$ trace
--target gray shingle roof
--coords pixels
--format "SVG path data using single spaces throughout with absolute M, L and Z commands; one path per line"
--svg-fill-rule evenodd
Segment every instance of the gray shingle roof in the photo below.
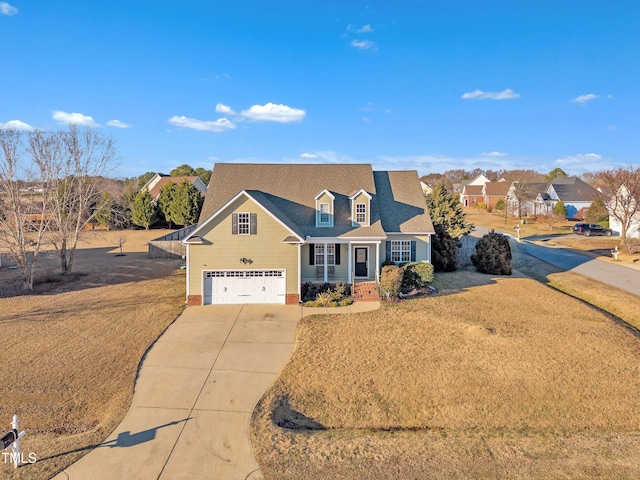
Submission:
M 564 203 L 577 201 L 586 202 L 595 200 L 601 194 L 598 190 L 576 177 L 565 177 L 552 180 L 551 184 L 559 197 Z
M 214 167 L 208 190 L 200 217 L 200 223 L 205 221 L 239 193 L 244 190 L 294 232 L 302 237 L 385 237 L 385 232 L 434 232 L 426 207 L 417 172 L 373 172 L 370 165 L 362 164 L 337 165 L 331 164 L 233 164 L 217 163 Z M 352 227 L 349 195 L 361 189 L 372 195 L 370 227 Z M 334 207 L 334 227 L 315 227 L 315 196 L 324 189 L 328 189 L 335 196 Z

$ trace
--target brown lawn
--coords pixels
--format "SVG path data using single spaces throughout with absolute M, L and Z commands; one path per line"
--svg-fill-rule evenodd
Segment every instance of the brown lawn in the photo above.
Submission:
M 640 341 L 627 330 L 589 306 L 530 279 L 519 277 L 491 277 L 468 270 L 435 276 L 442 295 L 387 306 L 378 311 L 356 315 L 308 317 L 300 323 L 296 350 L 285 370 L 260 403 L 253 416 L 252 435 L 255 451 L 267 479 L 304 479 L 613 478 L 640 478 Z
M 0 422 L 2 429 L 9 428 L 12 415 L 17 413 L 27 434 L 21 442 L 21 451 L 36 453 L 37 463 L 14 469 L 0 461 L 0 478 L 47 479 L 87 453 L 91 446 L 102 442 L 122 419 L 129 408 L 138 365 L 146 350 L 183 309 L 185 273 L 179 269 L 180 261 L 151 259 L 146 256 L 147 240 L 163 235 L 163 231 L 130 231 L 125 232 L 102 232 L 89 235 L 79 251 L 72 282 L 59 282 L 57 259 L 49 254 L 40 265 L 41 277 L 49 280 L 38 286 L 38 293 L 0 299 L 0 349 L 3 353 L 0 375 Z M 0 276 L 0 285 L 5 288 L 19 281 L 19 272 L 6 268 L 9 263 L 4 256 Z M 117 256 L 118 237 L 127 236 L 123 256 Z

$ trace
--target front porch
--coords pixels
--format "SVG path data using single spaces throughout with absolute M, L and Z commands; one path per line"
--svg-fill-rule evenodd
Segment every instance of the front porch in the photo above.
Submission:
M 340 283 L 351 284 L 364 281 L 379 283 L 380 245 L 382 241 L 350 241 L 346 242 L 335 239 L 323 239 L 323 241 L 311 240 L 306 244 L 300 246 L 300 283 Z

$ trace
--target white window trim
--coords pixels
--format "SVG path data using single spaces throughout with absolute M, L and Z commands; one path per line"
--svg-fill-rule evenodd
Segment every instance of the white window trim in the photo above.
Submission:
M 332 223 L 331 218 L 331 204 L 329 203 L 321 203 L 320 202 L 318 211 L 319 219 L 318 223 L 322 225 L 329 225 Z M 323 215 L 326 215 L 326 221 L 323 221 Z M 323 211 L 323 206 L 326 206 L 326 211 Z
M 356 203 L 355 206 L 355 220 L 357 224 L 363 225 L 367 224 L 367 204 L 365 203 Z M 363 211 L 361 212 L 357 211 L 359 206 L 363 207 Z M 363 220 L 359 220 L 359 215 L 364 215 L 364 216 Z
M 237 217 L 237 221 L 238 235 L 250 235 L 251 231 L 251 214 L 248 212 L 238 212 Z M 242 232 L 241 226 L 246 226 L 247 231 L 245 232 L 247 233 Z M 241 218 L 243 218 L 243 216 L 246 216 L 246 222 L 241 222 Z
M 391 240 L 391 260 L 398 263 L 411 262 L 411 240 Z M 394 258 L 394 253 L 397 254 L 398 258 Z
M 316 266 L 323 266 L 325 261 L 324 243 L 316 243 L 314 247 L 314 262 Z M 327 248 L 326 257 L 326 266 L 335 266 L 335 259 L 336 255 L 335 250 L 335 244 L 331 243 L 326 244 Z

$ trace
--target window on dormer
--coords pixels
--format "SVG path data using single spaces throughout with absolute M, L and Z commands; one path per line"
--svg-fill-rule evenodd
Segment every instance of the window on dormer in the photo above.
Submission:
M 366 223 L 366 204 L 362 203 L 358 203 L 357 205 L 356 203 L 356 222 L 362 224 Z
M 330 204 L 328 203 L 320 203 L 320 208 L 319 223 L 324 224 L 329 224 L 331 220 L 330 211 Z

